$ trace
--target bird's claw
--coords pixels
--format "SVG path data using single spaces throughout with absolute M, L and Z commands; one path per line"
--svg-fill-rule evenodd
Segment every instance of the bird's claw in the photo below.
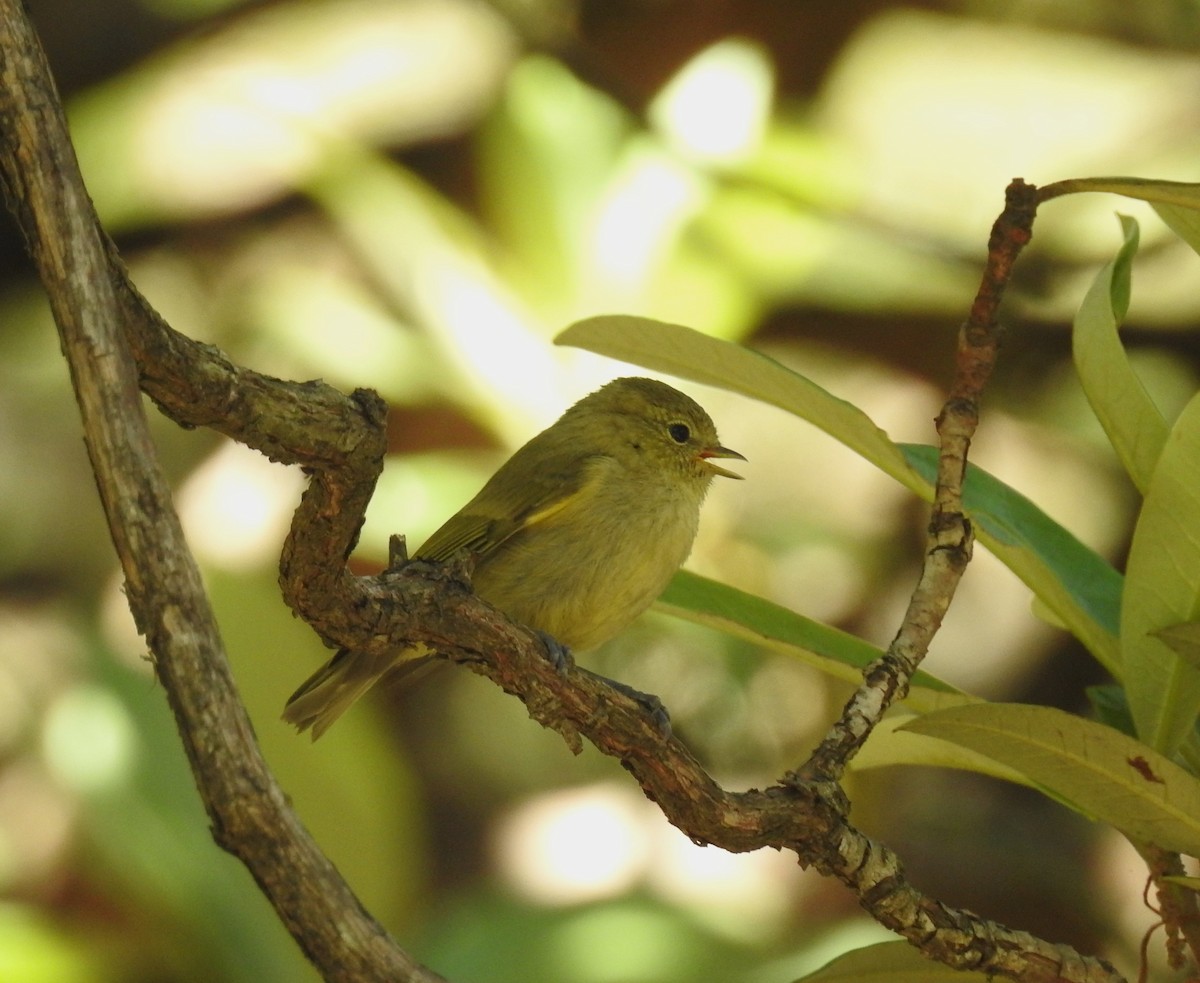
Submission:
M 664 736 L 669 736 L 672 731 L 669 714 L 661 699 L 654 695 L 641 692 L 626 684 L 579 667 L 580 671 L 612 688 L 636 702 L 647 714 L 653 722 L 657 730 Z M 576 665 L 568 647 L 546 632 L 538 629 L 537 633 L 545 646 L 547 658 L 558 672 L 564 674 Z
M 537 634 L 545 646 L 548 660 L 560 674 L 564 674 L 575 664 L 568 647 L 546 632 L 537 629 Z
M 665 737 L 672 733 L 672 729 L 669 714 L 665 706 L 659 697 L 642 692 L 626 684 L 587 670 L 579 670 L 600 681 L 636 702 L 648 715 L 661 735 Z

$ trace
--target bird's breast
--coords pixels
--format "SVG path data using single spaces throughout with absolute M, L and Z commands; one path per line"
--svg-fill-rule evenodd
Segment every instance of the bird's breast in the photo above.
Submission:
M 620 475 L 591 482 L 573 503 L 546 520 L 516 534 L 478 564 L 473 579 L 478 594 L 521 623 L 545 631 L 570 648 L 592 649 L 620 631 L 656 599 L 689 553 L 697 530 L 700 505 L 705 489 L 700 483 L 684 483 L 681 488 L 664 487 L 660 476 L 649 482 L 627 481 Z

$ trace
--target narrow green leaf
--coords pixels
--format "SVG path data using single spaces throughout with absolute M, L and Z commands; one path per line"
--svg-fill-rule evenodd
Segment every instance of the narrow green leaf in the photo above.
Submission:
M 836 958 L 815 972 L 807 975 L 793 983 L 986 983 L 990 978 L 986 974 L 956 970 L 928 959 L 907 942 L 883 942 L 853 950 Z
M 1165 627 L 1152 634 L 1164 642 L 1184 661 L 1193 668 L 1200 669 L 1200 623 L 1196 621 Z
M 1200 671 L 1179 656 L 1157 633 L 1164 629 L 1200 619 L 1200 394 L 1192 398 L 1171 429 L 1155 470 L 1135 528 L 1127 564 L 1121 612 L 1121 649 L 1130 708 L 1141 738 L 1158 751 L 1171 755 L 1193 728 L 1200 706 Z
M 1138 246 L 1138 225 L 1133 219 L 1120 215 L 1125 240 L 1115 259 L 1100 271 L 1088 292 L 1075 319 L 1072 339 L 1074 361 L 1086 396 L 1125 469 L 1139 491 L 1145 494 L 1168 431 L 1167 423 L 1133 370 L 1118 334 L 1118 327 L 1128 308 L 1130 289 L 1130 267 Z
M 786 410 L 820 428 L 907 487 L 917 490 L 921 486 L 894 442 L 858 407 L 834 396 L 805 377 L 761 353 L 707 335 L 687 327 L 629 315 L 601 315 L 575 322 L 556 337 L 555 344 L 574 346 L 659 371 L 742 394 Z
M 1200 184 L 1124 177 L 1099 177 L 1093 178 L 1064 180 L 1043 188 L 1043 193 L 1052 190 L 1058 194 L 1092 192 L 1108 192 L 1148 202 L 1168 226 L 1196 251 L 1200 253 Z
M 862 681 L 862 669 L 883 654 L 879 649 L 848 633 L 813 620 L 767 600 L 686 571 L 680 571 L 656 603 L 657 609 L 693 622 L 701 623 L 776 651 L 784 652 L 836 678 L 856 684 Z M 919 713 L 974 700 L 953 687 L 924 672 L 918 672 L 904 705 Z
M 1080 640 L 1117 680 L 1122 674 L 1117 636 L 1123 577 L 1106 561 L 1042 511 L 1034 503 L 981 468 L 969 464 L 964 489 L 964 506 L 976 528 L 979 539 L 1034 592 L 1052 613 Z M 914 469 L 932 483 L 936 472 L 937 450 L 929 446 L 901 444 L 901 449 Z
M 1200 209 L 1200 184 L 1126 177 L 1097 177 L 1091 178 L 1063 180 L 1041 190 L 1047 191 L 1052 188 L 1061 193 L 1106 192 L 1149 202 L 1155 205 L 1163 204 L 1188 209 Z
M 1014 769 L 1084 814 L 1105 821 L 1137 841 L 1155 844 L 1171 851 L 1200 856 L 1200 782 L 1177 764 L 1138 741 L 1101 724 L 1048 707 L 981 703 L 944 710 L 911 720 L 904 729 L 960 744 Z

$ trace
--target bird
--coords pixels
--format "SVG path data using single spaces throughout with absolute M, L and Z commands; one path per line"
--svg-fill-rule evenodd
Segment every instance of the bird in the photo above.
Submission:
M 696 401 L 662 381 L 640 377 L 617 378 L 573 404 L 558 420 L 518 449 L 470 500 L 416 551 L 414 559 L 447 561 L 465 551 L 474 557 L 471 582 L 477 595 L 513 620 L 534 630 L 566 650 L 589 650 L 612 638 L 654 602 L 689 555 L 697 532 L 701 505 L 714 477 L 742 478 L 714 461 L 746 458 L 721 444 L 713 420 Z M 343 649 L 299 687 L 286 704 L 282 719 L 303 731 L 311 727 L 314 741 L 382 676 L 404 675 L 414 662 L 429 660 L 429 648 L 415 645 L 381 655 Z

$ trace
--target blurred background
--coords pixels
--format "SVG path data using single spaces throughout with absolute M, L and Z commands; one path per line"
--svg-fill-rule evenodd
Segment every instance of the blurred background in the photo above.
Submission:
M 636 369 L 549 343 L 574 318 L 621 311 L 679 322 L 768 351 L 864 409 L 897 440 L 933 442 L 933 420 L 1006 183 L 1113 174 L 1200 181 L 1200 5 L 1194 0 L 946 0 L 904 4 L 857 0 L 27 0 L 66 101 L 89 189 L 143 291 L 177 328 L 270 375 L 376 389 L 390 402 L 391 454 L 353 564 L 365 574 L 383 566 L 390 532 L 418 543 L 470 496 L 508 452 L 601 382 Z M 275 562 L 304 477 L 204 431 L 184 432 L 149 409 L 188 534 L 208 580 L 241 689 L 266 753 L 302 817 L 369 907 L 417 956 L 457 983 L 785 983 L 849 948 L 884 938 L 846 891 L 777 854 L 730 855 L 696 846 L 667 824 L 616 763 L 587 748 L 578 759 L 498 690 L 465 670 L 445 668 L 413 691 L 372 693 L 315 746 L 279 722 L 284 699 L 329 653 L 280 603 Z M 212 844 L 175 732 L 126 610 L 49 313 L 12 223 L 0 224 L 0 977 L 4 983 L 237 983 L 316 980 L 244 870 Z M 1069 366 L 1069 324 L 1088 281 L 1119 245 L 1118 209 L 1144 221 L 1127 341 L 1148 387 L 1170 417 L 1196 387 L 1200 264 L 1137 202 L 1095 197 L 1045 206 L 1005 308 L 1009 334 L 974 456 L 1119 566 L 1137 500 L 1089 413 Z M 886 645 L 896 628 L 919 562 L 925 508 L 840 446 L 784 413 L 712 390 L 683 385 L 709 409 L 749 480 L 714 487 L 689 567 Z M 1154 917 L 1141 903 L 1143 868 L 1122 841 L 1025 790 L 933 770 L 893 767 L 854 776 L 855 821 L 899 849 L 916 884 L 943 900 L 1135 967 L 1137 942 Z M 789 659 L 652 612 L 584 663 L 664 698 L 678 733 L 727 787 L 763 786 L 804 758 L 847 692 Z M 1033 616 L 1028 590 L 980 549 L 927 668 L 975 694 L 1087 710 L 1083 690 L 1103 673 L 1070 639 Z

